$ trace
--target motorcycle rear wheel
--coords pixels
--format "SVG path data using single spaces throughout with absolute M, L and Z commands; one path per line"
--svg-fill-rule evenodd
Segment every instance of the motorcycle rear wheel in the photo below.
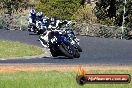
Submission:
M 51 54 L 53 57 L 57 57 L 58 56 L 54 51 L 50 49 Z
M 37 31 L 38 36 L 39 35 L 44 33 L 45 32 L 41 29 Z

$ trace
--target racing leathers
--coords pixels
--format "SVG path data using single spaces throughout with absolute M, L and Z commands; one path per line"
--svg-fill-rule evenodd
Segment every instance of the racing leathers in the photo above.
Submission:
M 28 19 L 28 30 L 30 31 L 34 31 L 33 29 L 34 29 L 36 28 L 36 21 L 37 19 L 36 14 L 31 14 L 30 12 Z M 34 28 L 32 29 L 32 26 Z

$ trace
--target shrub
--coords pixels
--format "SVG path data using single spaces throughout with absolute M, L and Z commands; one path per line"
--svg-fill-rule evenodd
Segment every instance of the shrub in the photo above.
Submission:
M 92 11 L 93 11 L 94 5 L 95 4 L 91 5 L 89 4 L 84 7 L 83 6 L 79 8 L 75 14 L 73 15 L 73 19 L 78 22 L 81 23 L 79 22 L 90 23 L 96 23 L 97 20 L 96 17 Z
M 50 17 L 51 16 L 56 16 L 61 19 L 66 19 L 71 20 L 72 19 L 72 15 L 76 12 L 79 7 L 80 7 L 82 0 L 41 0 L 37 2 L 35 9 L 38 11 L 42 11 L 45 15 Z
M 6 19 L 6 17 L 2 15 L 1 17 L 0 15 L 0 29 L 2 29 L 7 30 L 9 25 L 7 20 L 9 19 Z

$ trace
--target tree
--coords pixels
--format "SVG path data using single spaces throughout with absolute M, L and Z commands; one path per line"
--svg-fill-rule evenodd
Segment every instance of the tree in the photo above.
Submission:
M 125 25 L 128 27 L 132 28 L 132 0 L 127 0 L 126 8 L 125 19 Z
M 84 22 L 82 23 L 91 23 L 89 24 L 94 23 L 96 23 L 97 19 L 94 13 L 93 14 L 93 9 L 95 5 L 87 4 L 86 6 L 82 6 L 77 10 L 73 16 L 73 18 L 76 22 L 80 23 Z
M 27 9 L 28 8 L 28 6 L 32 6 L 30 5 L 29 0 L 1 0 L 0 4 L 1 6 L 0 6 L 0 9 L 5 9 L 3 10 L 4 11 L 4 13 L 11 15 L 13 13 L 18 11 L 22 11 L 22 9 Z M 22 9 L 19 8 L 22 8 Z M 20 10 L 19 9 L 20 9 Z
M 110 25 L 114 24 L 112 25 L 120 26 L 122 25 L 123 17 L 124 0 L 98 0 L 100 1 L 96 3 L 95 12 L 95 14 L 97 18 L 101 23 L 102 20 L 104 24 L 109 24 L 106 22 L 108 22 L 108 20 Z M 125 20 L 126 20 L 125 25 L 130 27 L 131 23 L 132 24 L 130 20 L 131 20 L 132 16 L 131 14 L 132 10 L 132 2 L 131 0 L 127 0 L 127 4 L 125 5 L 126 9 Z
M 13 21 L 13 17 L 14 13 L 17 14 L 15 13 L 22 12 L 24 8 L 25 9 L 26 9 L 30 6 L 32 5 L 29 3 L 29 0 L 0 0 L 1 1 L 0 4 L 0 13 L 2 14 L 2 18 L 0 18 L 1 23 L 0 26 L 3 26 L 5 23 L 7 25 L 6 29 L 11 29 L 12 27 Z M 4 17 L 4 21 L 3 19 Z

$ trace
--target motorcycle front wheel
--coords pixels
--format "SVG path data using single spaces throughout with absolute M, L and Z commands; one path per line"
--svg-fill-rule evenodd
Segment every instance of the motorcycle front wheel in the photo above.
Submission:
M 80 54 L 77 48 L 75 51 L 74 57 L 77 58 L 81 57 L 80 56 Z
M 82 52 L 82 48 L 78 45 L 77 44 L 77 48 L 79 52 Z
M 59 46 L 60 51 L 67 57 L 73 59 L 74 58 L 74 54 L 75 50 L 73 46 L 71 45 L 67 45 L 63 43 L 62 42 Z

